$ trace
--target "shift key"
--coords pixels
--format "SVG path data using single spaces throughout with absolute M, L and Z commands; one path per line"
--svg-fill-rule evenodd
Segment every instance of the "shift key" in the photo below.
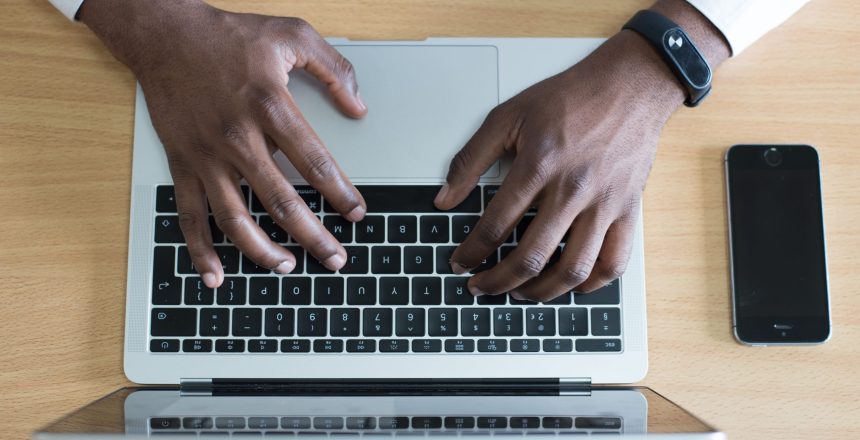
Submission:
M 153 308 L 151 314 L 151 336 L 195 336 L 197 324 L 197 310 L 193 308 Z

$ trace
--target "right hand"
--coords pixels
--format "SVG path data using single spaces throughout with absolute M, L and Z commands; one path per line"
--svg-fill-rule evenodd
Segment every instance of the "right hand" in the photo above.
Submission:
M 366 213 L 365 202 L 300 112 L 287 88 L 288 75 L 294 68 L 304 69 L 324 83 L 338 108 L 349 117 L 360 118 L 367 111 L 358 94 L 353 67 L 306 22 L 300 19 L 224 12 L 196 0 L 131 0 L 120 6 L 109 0 L 86 0 L 79 16 L 102 40 L 115 56 L 131 68 L 144 90 L 152 121 L 165 149 L 175 187 L 179 220 L 191 258 L 207 287 L 217 287 L 224 281 L 221 263 L 214 250 L 208 221 L 207 200 L 218 226 L 247 257 L 259 265 L 285 274 L 293 270 L 297 260 L 289 251 L 271 240 L 248 213 L 238 182 L 244 177 L 274 220 L 328 269 L 337 270 L 346 262 L 346 252 L 301 199 L 276 164 L 271 154 L 280 149 L 308 182 L 349 221 L 360 221 Z

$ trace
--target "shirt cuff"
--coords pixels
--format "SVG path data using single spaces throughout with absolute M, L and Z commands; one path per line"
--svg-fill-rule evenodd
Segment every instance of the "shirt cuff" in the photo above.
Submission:
M 84 0 L 49 0 L 59 11 L 69 19 L 74 21 L 78 11 Z
M 724 35 L 730 46 L 733 56 L 740 53 L 765 34 L 782 23 L 810 0 L 686 0 L 713 23 Z

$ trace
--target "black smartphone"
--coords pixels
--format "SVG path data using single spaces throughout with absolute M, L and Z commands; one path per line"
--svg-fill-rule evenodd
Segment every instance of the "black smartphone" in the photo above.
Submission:
M 728 149 L 725 160 L 728 201 L 729 241 L 734 334 L 739 342 L 751 345 L 796 344 L 815 344 L 827 341 L 831 332 L 826 254 L 818 152 L 810 145 L 736 145 Z

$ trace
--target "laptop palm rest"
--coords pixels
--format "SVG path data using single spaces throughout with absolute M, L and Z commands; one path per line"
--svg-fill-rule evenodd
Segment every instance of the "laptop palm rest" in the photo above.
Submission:
M 361 96 L 370 110 L 364 119 L 357 120 L 344 116 L 334 105 L 323 86 L 304 72 L 291 74 L 289 88 L 304 115 L 350 178 L 365 181 L 439 182 L 446 174 L 450 160 L 480 125 L 489 110 L 498 104 L 498 50 L 493 46 L 344 45 L 335 47 L 354 64 Z M 289 179 L 301 180 L 301 176 L 279 152 L 276 158 Z M 498 163 L 487 172 L 485 177 L 499 177 Z

